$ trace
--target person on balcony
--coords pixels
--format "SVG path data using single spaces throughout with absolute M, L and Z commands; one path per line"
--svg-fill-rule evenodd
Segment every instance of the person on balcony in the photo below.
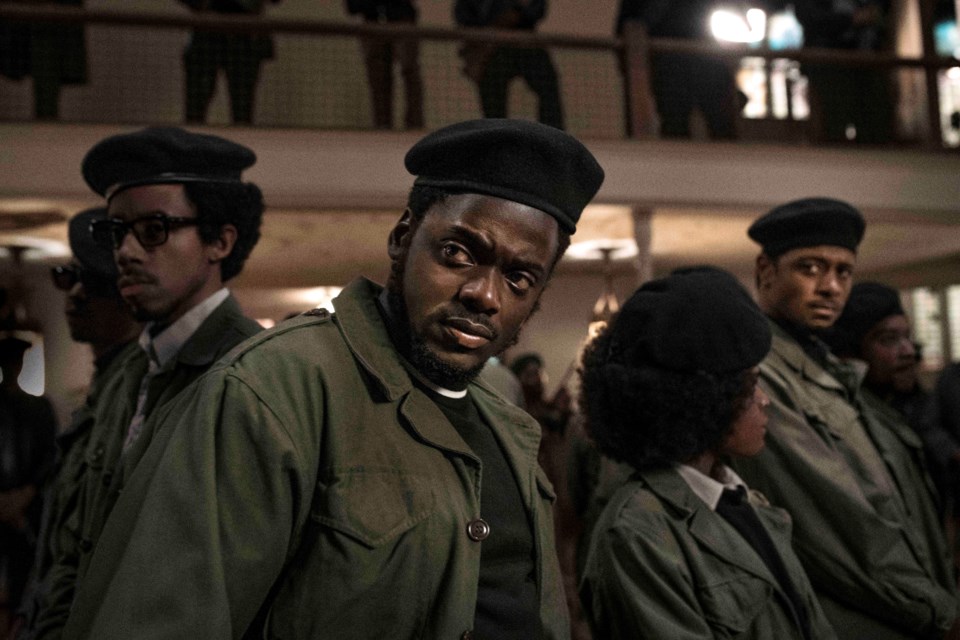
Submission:
M 208 108 L 215 91 L 218 73 L 221 68 L 225 73 L 229 92 L 232 120 L 234 124 L 252 124 L 256 87 L 258 82 L 261 63 L 274 57 L 273 41 L 269 36 L 261 34 L 214 32 L 197 29 L 193 33 L 183 55 L 185 79 L 186 121 L 190 123 L 202 123 L 206 120 Z M 259 15 L 263 11 L 265 0 L 179 0 L 198 13 L 211 13 L 225 15 Z M 269 0 L 276 4 L 282 0 Z
M 423 84 L 419 59 L 419 42 L 415 37 L 392 40 L 374 37 L 364 37 L 361 42 L 370 90 L 375 129 L 393 129 L 394 85 L 393 71 L 395 62 L 399 63 L 404 85 L 405 111 L 404 125 L 407 130 L 424 129 L 423 100 Z M 368 24 L 400 24 L 413 25 L 417 22 L 418 12 L 415 0 L 345 0 L 349 14 L 360 14 Z
M 711 139 L 731 139 L 736 137 L 736 125 L 739 97 L 730 66 L 722 59 L 683 53 L 657 53 L 651 59 L 651 86 L 660 122 L 660 136 L 666 138 L 689 138 L 691 134 L 690 120 L 695 108 L 704 116 Z M 717 3 L 713 0 L 621 0 L 615 30 L 617 35 L 624 36 L 624 26 L 631 21 L 638 21 L 652 38 L 673 38 L 690 40 L 706 44 L 716 43 L 709 30 L 710 16 Z M 632 100 L 628 94 L 627 105 Z
M 508 85 L 512 79 L 520 76 L 537 96 L 539 103 L 538 117 L 541 122 L 559 129 L 564 129 L 564 118 L 560 96 L 557 72 L 547 50 L 538 47 L 498 45 L 480 42 L 469 42 L 460 49 L 464 74 L 477 84 L 483 115 L 487 118 L 503 118 L 507 117 Z M 507 29 L 532 32 L 547 12 L 547 0 L 455 0 L 454 17 L 457 24 L 463 27 Z
M 803 69 L 809 80 L 816 140 L 826 142 L 886 143 L 893 138 L 894 126 L 893 96 L 890 71 L 881 68 L 853 67 L 818 63 L 804 65 Z M 890 0 L 794 0 L 796 17 L 803 28 L 804 47 L 837 49 L 846 51 L 877 52 L 888 51 L 891 47 L 891 27 Z

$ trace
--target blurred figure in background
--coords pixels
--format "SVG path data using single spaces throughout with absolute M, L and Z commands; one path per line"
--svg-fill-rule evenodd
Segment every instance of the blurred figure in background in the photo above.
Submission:
M 34 115 L 37 120 L 56 120 L 59 116 L 59 101 L 61 87 L 65 85 L 81 85 L 87 82 L 87 58 L 83 25 L 59 23 L 47 23 L 7 22 L 0 24 L 0 74 L 17 81 L 29 75 L 33 79 Z M 26 4 L 67 6 L 83 8 L 83 0 L 42 0 Z
M 230 98 L 232 120 L 234 124 L 251 124 L 253 120 L 253 109 L 261 62 L 274 57 L 273 39 L 263 34 L 232 33 L 195 30 L 183 56 L 186 79 L 186 121 L 192 123 L 204 123 L 208 108 L 215 91 L 218 72 L 222 68 L 226 76 Z M 208 12 L 226 15 L 260 15 L 263 11 L 265 0 L 179 0 L 196 12 Z M 269 0 L 276 4 L 282 0 Z
M 805 64 L 802 69 L 809 79 L 813 115 L 817 124 L 817 139 L 826 142 L 843 142 L 882 143 L 892 140 L 894 129 L 892 84 L 890 71 L 882 69 L 813 64 Z M 889 51 L 891 47 L 891 29 L 890 0 L 794 0 L 795 13 L 804 30 L 804 46 L 811 48 L 828 48 L 869 52 Z
M 459 50 L 464 63 L 463 71 L 478 87 L 484 118 L 507 118 L 508 86 L 513 78 L 522 77 L 532 91 L 537 95 L 539 103 L 539 121 L 559 129 L 565 128 L 557 74 L 549 54 L 545 49 L 534 47 L 501 46 L 482 42 L 469 42 Z M 461 27 L 485 27 L 526 31 L 532 32 L 547 12 L 547 0 L 456 0 L 454 10 L 455 21 Z
M 375 129 L 393 129 L 394 85 L 393 71 L 395 61 L 399 64 L 404 85 L 405 111 L 404 125 L 407 130 L 424 129 L 423 100 L 423 85 L 419 60 L 419 40 L 412 38 L 390 40 L 371 37 L 361 40 L 370 91 Z M 412 25 L 416 24 L 418 13 L 415 0 L 346 0 L 348 13 L 362 15 L 365 22 L 372 24 L 388 24 L 392 23 Z
M 940 500 L 929 472 L 922 439 L 911 425 L 910 408 L 923 405 L 924 394 L 918 383 L 918 355 L 911 334 L 911 326 L 904 310 L 897 290 L 877 282 L 864 282 L 853 285 L 846 306 L 826 338 L 833 353 L 842 359 L 865 367 L 861 389 L 862 413 L 870 427 L 870 431 L 899 490 L 909 517 L 904 520 L 905 535 L 924 561 L 924 567 L 946 591 L 955 591 L 956 573 L 944 534 L 938 505 Z
M 18 609 L 23 591 L 26 585 L 35 548 L 41 513 L 40 491 L 52 467 L 55 450 L 56 421 L 52 406 L 47 399 L 26 393 L 17 382 L 23 368 L 24 354 L 32 344 L 11 334 L 0 338 L 0 463 L 0 632 L 5 633 L 14 612 Z
M 738 110 L 738 97 L 732 72 L 725 60 L 682 53 L 669 53 L 654 55 L 651 62 L 651 87 L 655 99 L 660 122 L 660 136 L 667 138 L 690 138 L 690 117 L 697 108 L 704 116 L 711 138 L 730 139 L 736 137 L 736 122 Z M 716 43 L 709 30 L 710 16 L 716 5 L 715 0 L 621 0 L 616 25 L 616 35 L 622 36 L 626 22 L 636 21 L 642 24 L 651 38 L 677 38 L 709 43 Z
M 105 207 L 80 212 L 70 220 L 68 234 L 73 258 L 69 264 L 52 268 L 51 273 L 55 287 L 66 293 L 65 312 L 72 340 L 90 345 L 94 358 L 94 372 L 84 403 L 74 411 L 68 428 L 57 436 L 57 453 L 54 471 L 43 492 L 44 504 L 42 522 L 28 590 L 19 611 L 20 640 L 34 639 L 40 631 L 36 626 L 38 612 L 49 595 L 48 572 L 56 557 L 70 549 L 74 534 L 66 524 L 75 507 L 86 462 L 85 449 L 94 421 L 94 413 L 104 386 L 113 378 L 124 374 L 123 361 L 139 348 L 135 340 L 142 328 L 121 296 L 116 283 L 118 275 L 112 251 L 94 243 L 90 230 L 91 223 L 106 217 Z

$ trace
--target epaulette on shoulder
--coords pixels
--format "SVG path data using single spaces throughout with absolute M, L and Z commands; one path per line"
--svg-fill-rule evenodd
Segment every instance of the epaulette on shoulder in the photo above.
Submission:
M 327 309 L 317 308 L 286 319 L 272 328 L 263 331 L 253 336 L 243 343 L 243 348 L 234 352 L 231 361 L 236 361 L 246 353 L 264 343 L 268 342 L 295 330 L 305 327 L 326 324 L 332 320 L 333 316 Z

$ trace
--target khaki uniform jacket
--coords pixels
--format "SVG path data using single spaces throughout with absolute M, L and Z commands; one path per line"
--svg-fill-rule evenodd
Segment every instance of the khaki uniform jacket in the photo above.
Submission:
M 916 432 L 908 425 L 903 415 L 893 407 L 865 388 L 861 393 L 864 416 L 885 461 L 900 491 L 907 514 L 908 538 L 918 560 L 945 590 L 956 592 L 957 579 L 952 557 L 946 542 L 942 525 L 938 513 L 939 496 L 928 469 L 923 442 Z
M 608 640 L 649 639 L 690 640 L 706 638 L 737 638 L 743 640 L 802 640 L 804 636 L 793 606 L 764 562 L 738 531 L 704 503 L 673 468 L 643 472 L 619 489 L 605 509 L 594 531 L 580 594 L 597 638 Z M 749 500 L 778 551 L 799 597 L 805 602 L 812 639 L 827 640 L 836 638 L 818 603 L 811 586 L 791 547 L 791 519 L 785 511 L 771 507 L 762 495 L 750 491 Z
M 123 367 L 126 359 L 140 349 L 135 339 L 119 349 L 101 369 L 96 370 L 90 384 L 84 403 L 73 412 L 69 427 L 57 437 L 57 461 L 53 477 L 44 492 L 44 502 L 42 524 L 37 543 L 37 550 L 32 571 L 30 588 L 19 613 L 26 619 L 19 640 L 28 640 L 32 638 L 40 608 L 47 600 L 48 594 L 42 590 L 50 587 L 47 576 L 56 558 L 75 545 L 75 538 L 65 527 L 65 519 L 74 512 L 78 500 L 85 467 L 85 451 L 92 429 L 97 404 L 104 388 L 110 385 L 114 377 L 123 375 Z
M 244 343 L 171 407 L 116 504 L 79 593 L 64 638 L 154 638 L 413 639 L 457 639 L 473 627 L 482 545 L 470 537 L 468 525 L 480 517 L 480 491 L 486 489 L 481 465 L 435 403 L 414 385 L 387 333 L 376 302 L 380 287 L 359 279 L 334 300 L 335 316 L 319 310 L 286 322 Z M 542 623 L 547 637 L 569 638 L 568 619 L 554 543 L 551 507 L 555 495 L 536 461 L 540 434 L 537 422 L 484 385 L 476 382 L 468 390 L 503 448 L 518 484 L 533 531 Z
M 794 519 L 794 547 L 838 636 L 846 640 L 877 640 L 937 637 L 950 627 L 956 615 L 955 592 L 944 588 L 917 554 L 905 506 L 888 462 L 881 454 L 861 418 L 857 385 L 852 371 L 830 356 L 830 373 L 807 355 L 798 343 L 775 324 L 772 350 L 761 364 L 761 386 L 771 399 L 766 447 L 757 457 L 736 460 L 733 467 L 752 487 L 764 493 L 772 503 L 788 510 Z
M 101 392 L 102 400 L 95 408 L 92 430 L 84 448 L 79 493 L 72 512 L 64 515 L 62 537 L 71 541 L 55 561 L 48 575 L 47 601 L 42 606 L 37 625 L 37 637 L 46 640 L 59 638 L 68 615 L 77 585 L 83 580 L 93 549 L 119 489 L 114 482 L 114 474 L 120 468 L 122 448 L 130 422 L 135 413 L 142 378 L 147 371 L 148 363 L 145 353 L 138 346 L 121 364 L 124 373 L 113 378 Z M 145 409 L 146 421 L 139 440 L 150 440 L 152 414 L 160 410 L 232 348 L 262 329 L 256 322 L 244 316 L 236 300 L 231 295 L 214 310 L 183 345 L 177 355 L 162 366 L 150 382 Z M 137 441 L 142 447 L 148 443 Z

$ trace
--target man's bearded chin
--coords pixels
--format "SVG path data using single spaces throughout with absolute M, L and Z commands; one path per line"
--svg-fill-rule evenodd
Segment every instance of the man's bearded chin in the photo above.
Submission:
M 406 251 L 392 263 L 387 288 L 387 301 L 397 329 L 391 335 L 399 351 L 414 367 L 423 376 L 440 387 L 450 390 L 462 390 L 479 375 L 486 363 L 482 362 L 471 368 L 458 367 L 443 360 L 429 348 L 420 335 L 416 334 L 411 326 L 404 298 L 403 280 L 405 263 L 407 255 Z M 512 346 L 518 340 L 517 336 L 506 346 Z

